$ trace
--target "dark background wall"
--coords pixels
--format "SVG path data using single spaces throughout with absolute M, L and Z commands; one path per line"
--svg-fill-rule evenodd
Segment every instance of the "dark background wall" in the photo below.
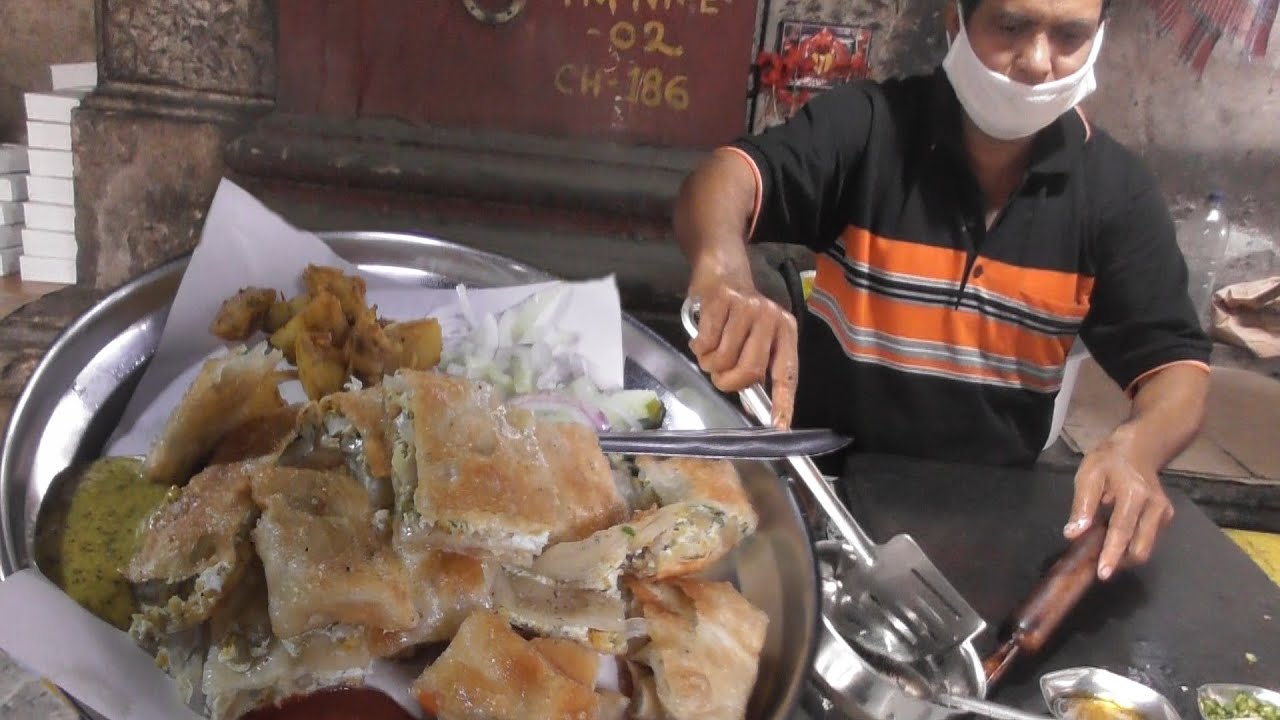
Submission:
M 1176 41 L 1159 33 L 1152 12 L 1144 2 L 1129 0 L 1116 5 L 1099 69 L 1100 89 L 1085 105 L 1095 122 L 1141 153 L 1161 179 L 1178 219 L 1189 216 L 1208 189 L 1223 188 L 1229 196 L 1231 218 L 1236 226 L 1228 268 L 1219 276 L 1222 283 L 1280 273 L 1277 249 L 1280 244 L 1280 54 L 1280 37 L 1274 37 L 1266 59 L 1246 61 L 1236 46 L 1222 41 L 1200 79 L 1176 61 Z M 0 142 L 22 142 L 25 138 L 22 91 L 48 89 L 48 64 L 95 59 L 94 0 L 2 0 L 0 8 L 0 94 Z M 870 62 L 875 76 L 890 76 L 928 71 L 942 59 L 946 46 L 940 23 L 943 0 L 772 0 L 764 29 L 765 46 L 773 50 L 778 23 L 784 19 L 868 26 L 873 30 Z M 113 2 L 113 12 L 125 12 L 148 3 Z M 234 63 L 239 67 L 260 67 L 260 63 Z M 161 43 L 164 48 L 178 39 L 172 37 Z
M 0 0 L 0 87 L 0 142 L 24 142 L 26 134 L 22 92 L 49 90 L 50 81 L 48 68 L 49 64 L 92 61 L 95 57 L 94 0 Z

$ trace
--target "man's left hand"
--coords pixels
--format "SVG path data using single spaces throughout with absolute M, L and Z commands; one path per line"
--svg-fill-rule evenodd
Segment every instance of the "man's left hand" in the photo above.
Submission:
M 1142 466 L 1122 442 L 1112 437 L 1084 458 L 1075 477 L 1075 493 L 1070 519 L 1063 531 L 1068 539 L 1074 539 L 1082 534 L 1095 522 L 1102 522 L 1098 512 L 1103 505 L 1112 506 L 1112 511 L 1097 571 L 1099 578 L 1105 581 L 1118 569 L 1145 563 L 1151 555 L 1158 532 L 1173 519 L 1174 509 L 1163 489 L 1156 468 Z

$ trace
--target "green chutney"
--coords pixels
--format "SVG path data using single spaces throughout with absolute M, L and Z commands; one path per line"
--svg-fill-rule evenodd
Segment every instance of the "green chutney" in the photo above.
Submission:
M 42 510 L 37 526 L 35 545 L 36 562 L 39 569 L 73 599 L 95 615 L 122 630 L 127 630 L 136 605 L 130 586 L 123 573 L 136 551 L 147 519 L 165 499 L 170 488 L 144 480 L 141 473 L 142 461 L 134 457 L 102 458 L 83 468 L 80 478 L 64 477 L 58 479 L 68 490 L 45 498 L 53 507 Z

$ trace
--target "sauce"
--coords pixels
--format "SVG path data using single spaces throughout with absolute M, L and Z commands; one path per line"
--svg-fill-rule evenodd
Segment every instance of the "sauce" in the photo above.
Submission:
M 414 717 L 387 695 L 379 690 L 368 688 L 333 688 L 302 696 L 287 699 L 275 706 L 257 709 L 243 716 L 240 720 L 414 720 Z
M 134 458 L 102 458 L 83 468 L 74 468 L 55 480 L 56 487 L 46 496 L 37 525 L 34 551 L 38 568 L 74 600 L 98 617 L 126 631 L 136 607 L 130 585 L 121 572 L 136 552 L 144 522 L 165 498 L 170 488 L 143 480 L 141 473 L 141 460 Z
M 1063 720 L 1147 720 L 1143 714 L 1133 709 L 1108 700 L 1091 697 L 1076 697 L 1064 701 L 1064 711 L 1062 715 Z

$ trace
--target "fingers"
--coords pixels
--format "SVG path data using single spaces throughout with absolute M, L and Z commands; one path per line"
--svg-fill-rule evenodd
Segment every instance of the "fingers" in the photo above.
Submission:
M 1157 487 L 1150 491 L 1147 502 L 1136 527 L 1133 538 L 1130 543 L 1126 560 L 1128 565 L 1138 565 L 1146 563 L 1152 555 L 1158 534 L 1172 519 L 1174 515 L 1173 505 L 1161 488 Z
M 1166 523 L 1166 518 L 1172 506 L 1162 494 L 1157 497 L 1152 497 L 1146 504 L 1137 523 L 1133 536 L 1129 544 L 1126 560 L 1126 565 L 1136 565 L 1146 563 L 1150 558 L 1155 545 L 1156 538 L 1160 530 Z
M 710 370 L 714 384 L 721 389 L 728 392 L 736 392 L 762 380 L 765 375 L 771 352 L 774 334 L 772 323 L 763 321 L 754 323 L 745 329 L 746 335 L 728 360 L 714 370 Z M 706 367 L 711 368 L 714 360 L 726 346 L 723 341 L 721 347 L 709 357 Z
M 736 392 L 770 378 L 773 384 L 773 424 L 778 427 L 789 427 L 793 412 L 798 373 L 798 357 L 796 324 L 794 316 L 759 294 L 745 294 L 731 289 L 703 296 L 699 320 L 698 336 L 690 341 L 690 348 L 702 369 L 709 374 L 716 387 L 725 392 Z
M 768 338 L 760 339 L 758 331 L 760 323 L 754 322 L 749 313 L 739 310 L 730 312 L 722 330 L 719 344 L 699 360 L 703 370 L 713 375 L 728 373 L 732 371 L 744 372 L 747 357 L 752 353 L 761 356 L 758 363 L 758 376 L 763 376 L 768 349 Z M 764 344 L 764 348 L 749 346 L 749 341 L 756 346 Z
M 789 320 L 774 336 L 773 359 L 770 370 L 770 376 L 772 383 L 771 394 L 773 415 L 772 420 L 774 426 L 784 430 L 791 426 L 798 378 L 798 357 L 797 334 L 794 318 L 788 316 Z
M 1120 447 L 1104 447 L 1087 456 L 1076 476 L 1076 488 L 1071 515 L 1063 534 L 1075 540 L 1093 523 L 1101 505 L 1113 506 L 1097 567 L 1097 577 L 1104 581 L 1110 579 L 1117 569 L 1146 563 L 1152 555 L 1160 529 L 1173 519 L 1173 507 L 1159 483 L 1158 474 L 1153 468 L 1149 473 L 1141 472 Z
M 1106 476 L 1104 471 L 1094 463 L 1086 461 L 1077 474 L 1075 481 L 1075 491 L 1072 508 L 1068 521 L 1064 529 L 1064 535 L 1069 539 L 1075 539 L 1084 533 L 1091 525 L 1097 513 L 1099 505 L 1106 490 Z
M 1108 580 L 1126 556 L 1140 518 L 1145 511 L 1150 492 L 1143 482 L 1131 482 L 1124 489 L 1117 492 L 1117 500 L 1109 524 L 1098 566 L 1098 577 L 1103 580 Z
M 703 300 L 699 311 L 698 336 L 690 341 L 690 349 L 699 360 L 704 356 L 717 348 L 721 342 L 721 338 L 729 313 L 730 306 L 728 301 L 721 296 L 717 295 Z

